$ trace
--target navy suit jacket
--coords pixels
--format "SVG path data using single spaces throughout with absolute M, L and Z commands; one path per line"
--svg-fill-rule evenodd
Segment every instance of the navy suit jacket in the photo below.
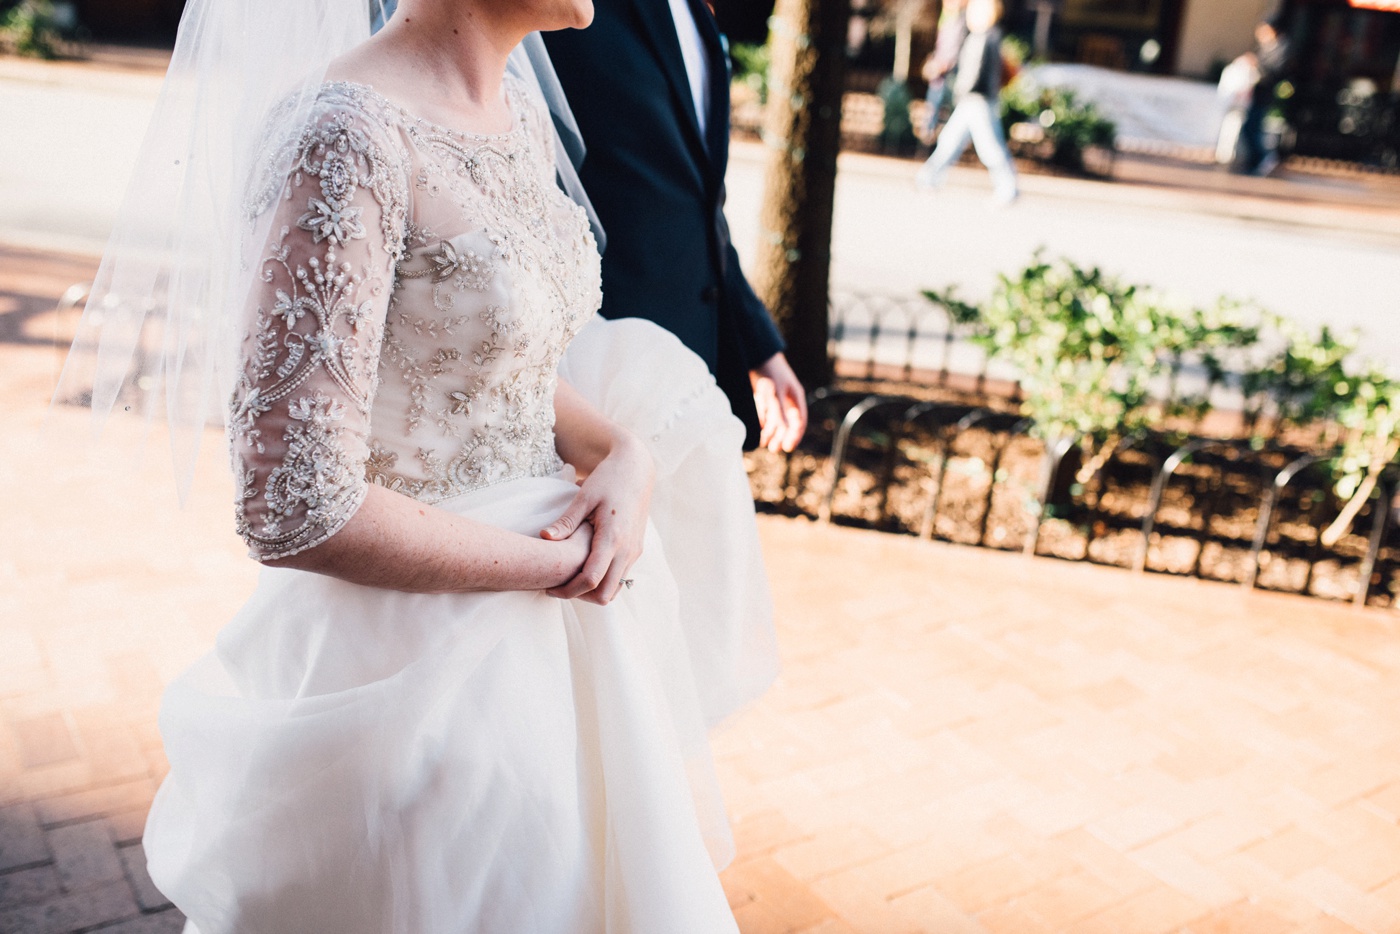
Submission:
M 711 103 L 706 135 L 701 133 L 668 0 L 595 0 L 595 19 L 590 28 L 549 33 L 543 37 L 588 151 L 578 172 L 608 239 L 603 258 L 603 316 L 646 318 L 670 330 L 706 362 L 749 432 L 749 447 L 757 441 L 757 421 L 747 372 L 785 347 L 766 309 L 743 276 L 723 212 L 729 135 L 729 67 L 717 25 L 702 0 L 689 0 L 710 57 Z

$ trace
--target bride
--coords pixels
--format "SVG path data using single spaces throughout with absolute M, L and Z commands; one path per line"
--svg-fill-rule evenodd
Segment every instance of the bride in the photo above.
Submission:
M 112 246 L 84 326 L 100 362 L 91 394 L 97 411 L 149 382 L 101 370 L 145 359 L 131 350 L 155 314 L 171 421 L 196 410 L 208 386 L 225 389 L 238 530 L 264 568 L 256 592 L 203 659 L 169 685 L 159 719 L 171 769 L 155 800 L 144 839 L 151 877 L 201 934 L 505 934 L 708 934 L 736 930 L 715 870 L 733 855 L 705 729 L 762 691 L 776 670 L 768 600 L 739 449 L 743 432 L 701 361 L 646 321 L 597 321 L 600 258 L 587 215 L 555 182 L 568 174 L 542 89 L 552 83 L 534 31 L 587 26 L 590 0 L 401 0 L 396 16 L 371 39 L 365 0 L 193 0 L 158 117 L 178 130 L 148 139 L 146 167 L 172 191 L 172 240 L 163 261 Z M 126 210 L 147 245 L 160 208 L 136 184 Z M 136 313 L 117 293 L 145 280 L 160 285 Z M 283 82 L 270 109 L 250 89 Z M 227 206 L 202 194 L 221 186 L 238 194 Z

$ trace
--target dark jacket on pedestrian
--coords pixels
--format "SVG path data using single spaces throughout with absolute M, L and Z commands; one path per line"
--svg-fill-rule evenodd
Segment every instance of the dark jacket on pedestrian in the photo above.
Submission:
M 1000 27 L 994 26 L 986 31 L 969 33 L 963 44 L 959 60 L 954 88 L 954 99 L 957 103 L 970 94 L 979 94 L 993 102 L 998 99 L 1002 84 L 1002 64 L 1001 51 L 1002 33 Z
M 1256 62 L 1259 73 L 1259 79 L 1255 86 L 1253 102 L 1256 106 L 1271 107 L 1275 99 L 1277 85 L 1287 77 L 1291 63 L 1291 46 L 1286 36 L 1276 32 L 1276 39 L 1267 45 L 1261 44 L 1256 51 Z
M 579 174 L 608 238 L 603 258 L 603 315 L 610 318 L 641 317 L 667 328 L 704 359 L 748 429 L 750 447 L 758 440 L 758 425 L 748 372 L 785 348 L 774 323 L 742 272 L 723 211 L 729 136 L 729 71 L 727 55 L 713 15 L 701 0 L 688 0 L 707 52 L 710 83 L 706 133 L 701 131 L 674 21 L 667 0 L 595 0 L 595 20 L 589 28 L 548 33 L 543 37 L 588 149 Z

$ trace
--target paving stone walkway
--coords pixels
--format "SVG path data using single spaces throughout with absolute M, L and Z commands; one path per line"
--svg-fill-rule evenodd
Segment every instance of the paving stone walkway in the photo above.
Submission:
M 1400 934 L 1400 617 L 1299 598 L 1245 593 L 1239 589 L 765 518 L 760 522 L 778 603 L 785 669 L 775 689 L 716 733 L 716 754 L 739 840 L 739 859 L 722 876 L 744 934 L 1042 934 Z M 173 512 L 162 441 L 153 439 L 143 472 L 73 440 L 82 416 L 59 410 L 43 440 L 38 432 L 58 368 L 53 346 L 72 324 L 49 311 L 66 285 L 91 273 L 91 260 L 0 248 L 0 845 L 0 934 L 178 932 L 182 920 L 146 878 L 139 841 L 144 813 L 165 767 L 154 717 L 162 685 L 200 653 L 252 587 L 255 571 L 231 531 L 219 446 L 213 443 L 184 511 Z M 117 451 L 136 442 L 117 425 Z
M 1114 933 L 1400 932 L 1400 628 L 1392 617 L 1291 597 L 1246 594 L 1233 588 L 775 520 L 762 525 L 781 614 L 786 669 L 776 689 L 719 735 L 718 748 L 742 856 L 725 878 L 744 932 Z

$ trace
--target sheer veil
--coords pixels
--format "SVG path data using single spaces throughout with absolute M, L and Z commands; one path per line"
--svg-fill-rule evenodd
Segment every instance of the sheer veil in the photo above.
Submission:
M 288 149 L 277 142 L 301 131 L 332 60 L 364 41 L 392 12 L 392 1 L 378 0 L 190 0 L 183 15 L 167 76 L 54 397 L 54 404 L 90 404 L 94 431 L 99 432 L 114 411 L 167 420 L 175 474 L 182 499 L 190 486 L 206 426 L 220 415 L 232 381 L 237 315 L 251 286 L 252 254 L 265 242 L 273 211 L 251 220 L 242 207 L 258 158 Z M 531 35 L 512 54 L 508 68 L 542 95 L 554 118 L 561 187 L 587 208 L 602 236 L 573 166 L 583 157 L 581 139 L 539 36 Z

